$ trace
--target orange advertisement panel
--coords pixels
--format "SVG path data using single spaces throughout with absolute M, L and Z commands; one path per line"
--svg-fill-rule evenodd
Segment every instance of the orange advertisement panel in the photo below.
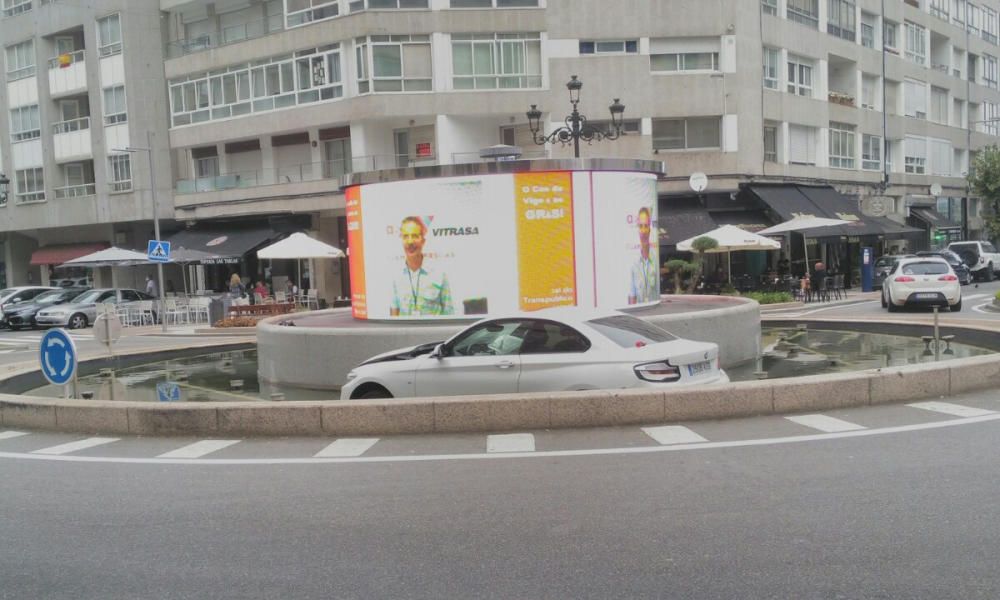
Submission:
M 353 186 L 347 188 L 345 196 L 349 262 L 349 271 L 351 287 L 352 314 L 355 318 L 366 319 L 368 315 L 365 273 L 361 199 L 361 186 Z
M 544 173 L 519 173 L 514 176 L 517 235 L 519 294 L 519 308 L 526 311 L 576 304 L 576 283 L 572 183 L 571 172 L 548 172 Z

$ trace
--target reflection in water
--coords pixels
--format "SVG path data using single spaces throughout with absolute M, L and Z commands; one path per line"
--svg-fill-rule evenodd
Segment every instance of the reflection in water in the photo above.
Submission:
M 184 358 L 126 368 L 113 374 L 109 371 L 79 379 L 80 392 L 90 392 L 98 399 L 157 402 L 157 383 L 172 382 L 179 386 L 181 402 L 213 401 L 328 400 L 340 398 L 337 391 L 313 390 L 271 385 L 258 381 L 257 350 L 251 349 Z M 934 357 L 920 338 L 831 330 L 799 330 L 795 328 L 764 328 L 762 339 L 763 356 L 758 365 L 752 364 L 726 369 L 733 381 L 756 379 L 755 371 L 766 370 L 768 379 L 906 365 L 934 361 Z M 951 354 L 942 355 L 942 359 L 958 358 L 991 353 L 987 350 L 951 342 Z M 62 397 L 62 387 L 46 386 L 28 393 L 41 396 Z

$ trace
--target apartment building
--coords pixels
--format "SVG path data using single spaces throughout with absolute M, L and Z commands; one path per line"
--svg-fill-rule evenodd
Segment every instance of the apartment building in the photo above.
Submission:
M 901 239 L 901 248 L 931 243 L 934 232 L 960 236 L 970 154 L 997 140 L 999 0 L 159 0 L 159 2 L 90 2 L 102 10 L 84 9 L 81 1 L 4 0 L 0 20 L 7 60 L 7 94 L 0 101 L 10 115 L 1 126 L 4 173 L 22 172 L 28 167 L 26 143 L 37 146 L 31 168 L 41 168 L 44 183 L 13 188 L 0 228 L 44 247 L 68 227 L 94 228 L 94 241 L 148 226 L 150 187 L 143 163 L 144 155 L 132 153 L 129 191 L 111 193 L 113 162 L 124 159 L 110 150 L 106 105 L 116 101 L 101 62 L 119 56 L 129 119 L 124 124 L 133 146 L 152 130 L 160 196 L 183 243 L 195 247 L 226 238 L 235 252 L 288 230 L 305 230 L 334 245 L 346 244 L 341 176 L 350 172 L 479 161 L 479 149 L 496 144 L 520 145 L 526 157 L 572 157 L 572 148 L 536 145 L 525 113 L 532 104 L 543 111 L 543 129 L 560 126 L 570 109 L 565 83 L 576 74 L 583 82 L 580 109 L 593 123 L 610 119 L 608 107 L 616 97 L 626 105 L 625 137 L 582 147 L 583 157 L 632 157 L 665 161 L 668 176 L 660 182 L 661 243 L 667 247 L 709 222 L 756 227 L 810 210 L 871 220 L 864 236 L 838 236 L 830 251 L 853 253 L 858 243 L 877 245 L 881 251 Z M 65 50 L 84 51 L 87 106 L 101 106 L 103 128 L 91 127 L 83 180 L 94 184 L 95 194 L 55 198 L 59 188 L 78 186 L 77 155 L 56 152 L 57 126 L 76 113 L 58 113 L 64 93 L 51 93 L 53 73 L 67 75 L 75 63 L 50 69 L 50 77 L 10 79 L 27 65 L 21 55 L 44 64 Z M 347 293 L 342 264 L 318 265 L 311 276 L 327 298 Z M 112 13 L 119 14 L 120 52 L 104 58 L 100 22 Z M 36 88 L 40 135 L 17 140 L 34 117 L 23 89 Z M 978 237 L 982 208 L 976 199 L 968 201 L 967 226 Z M 687 184 L 691 173 L 705 172 L 709 187 L 696 195 Z M 17 189 L 45 188 L 45 203 L 17 196 Z M 66 31 L 79 31 L 83 46 L 58 46 Z M 28 252 L 7 242 L 6 257 L 10 265 Z M 45 219 L 64 216 L 71 204 L 81 223 Z M 906 230 L 904 223 L 924 230 L 923 239 Z

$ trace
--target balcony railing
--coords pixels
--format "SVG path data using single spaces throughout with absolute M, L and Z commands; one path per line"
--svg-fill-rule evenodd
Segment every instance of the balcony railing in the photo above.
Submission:
M 192 38 L 175 40 L 167 43 L 166 48 L 167 58 L 174 58 L 246 40 L 258 38 L 273 32 L 283 30 L 283 15 L 276 15 L 265 19 L 248 22 L 227 27 Z
M 48 63 L 50 71 L 52 69 L 65 68 L 75 63 L 84 61 L 85 55 L 85 50 L 78 50 L 73 52 L 63 54 L 49 59 Z
M 208 177 L 180 180 L 176 181 L 175 190 L 178 194 L 187 194 L 271 185 L 275 185 L 332 179 L 337 179 L 347 173 L 416 166 L 436 165 L 438 162 L 435 156 L 421 157 L 406 155 L 372 155 L 315 163 L 308 163 L 285 167 L 243 171 Z
M 54 134 L 68 133 L 82 130 L 86 130 L 90 128 L 90 116 L 58 122 L 52 125 L 52 130 Z
M 15 197 L 18 204 L 25 204 L 44 201 L 45 199 L 45 191 L 37 191 L 33 192 L 16 193 Z
M 57 199 L 90 196 L 96 195 L 96 183 L 88 183 L 78 185 L 55 188 L 55 195 Z
M 9 82 L 18 80 L 33 76 L 36 74 L 36 69 L 34 64 L 16 69 L 7 71 L 7 81 Z
M 853 107 L 855 106 L 855 97 L 845 93 L 833 91 L 829 91 L 828 96 L 829 102 L 843 105 Z
M 109 189 L 111 193 L 118 193 L 127 192 L 132 190 L 132 180 L 123 180 L 121 181 L 113 181 L 109 183 Z

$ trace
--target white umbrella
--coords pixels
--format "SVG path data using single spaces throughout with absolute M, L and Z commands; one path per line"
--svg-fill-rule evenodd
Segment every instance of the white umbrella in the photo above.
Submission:
M 731 252 L 745 250 L 763 250 L 780 249 L 781 245 L 778 241 L 747 231 L 731 225 L 725 225 L 719 228 L 679 242 L 676 247 L 680 251 L 691 251 L 693 243 L 697 238 L 704 237 L 715 239 L 719 245 L 715 248 L 705 252 L 709 253 L 727 252 L 728 276 L 731 282 Z
M 299 232 L 257 251 L 257 257 L 263 259 L 285 259 L 297 261 L 297 270 L 301 270 L 299 260 L 303 259 L 326 258 L 335 258 L 344 257 L 345 253 L 340 249 L 310 237 L 303 233 Z M 301 289 L 301 275 L 299 271 L 299 285 Z
M 140 264 L 151 264 L 146 254 L 139 252 L 115 247 L 111 247 L 99 251 L 70 260 L 55 268 L 70 267 L 94 267 L 117 266 L 126 266 Z
M 849 224 L 850 222 L 842 219 L 824 218 L 811 216 L 798 217 L 763 230 L 758 233 L 765 235 L 782 233 Z M 805 270 L 807 276 L 809 273 L 809 267 L 808 246 L 804 235 L 803 240 L 805 263 Z

